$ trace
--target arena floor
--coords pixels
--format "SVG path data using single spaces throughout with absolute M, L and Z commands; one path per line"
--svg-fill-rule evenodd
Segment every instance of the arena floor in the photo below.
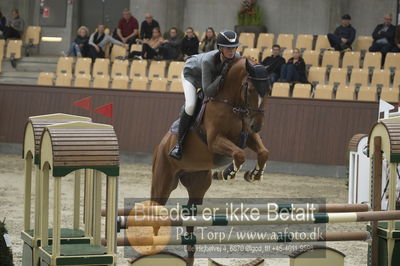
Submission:
M 287 195 L 294 197 L 326 197 L 328 203 L 346 203 L 347 197 L 346 179 L 266 174 L 262 183 L 251 184 L 244 181 L 242 177 L 243 173 L 239 173 L 238 179 L 227 182 L 215 181 L 205 197 L 235 197 L 239 198 L 254 197 L 264 198 L 273 197 L 277 198 Z M 24 187 L 23 176 L 24 164 L 20 156 L 14 155 L 0 155 L 0 219 L 6 218 L 6 226 L 12 239 L 12 247 L 15 265 L 21 265 L 22 242 L 20 238 L 20 232 L 23 227 L 23 211 Z M 148 197 L 150 189 L 151 166 L 143 165 L 121 164 L 120 189 L 119 206 L 122 206 L 124 197 Z M 357 242 L 332 242 L 328 244 L 346 254 L 345 265 L 367 265 L 367 243 Z M 62 186 L 62 225 L 72 224 L 72 178 L 67 177 Z M 335 224 L 327 226 L 329 231 L 365 231 L 365 223 L 349 223 L 347 224 Z M 288 265 L 290 259 L 266 259 L 266 265 Z M 217 259 L 218 262 L 230 265 L 237 265 L 249 259 Z M 177 197 L 186 197 L 186 192 L 183 186 L 179 186 L 172 196 Z M 123 248 L 118 248 L 119 252 L 118 265 L 127 265 L 127 259 L 123 257 Z M 207 265 L 207 259 L 197 259 L 195 265 Z M 52 214 L 50 210 L 50 218 Z

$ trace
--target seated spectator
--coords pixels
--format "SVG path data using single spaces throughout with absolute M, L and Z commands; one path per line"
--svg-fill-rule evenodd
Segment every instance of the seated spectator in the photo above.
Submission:
M 280 78 L 281 70 L 282 66 L 285 64 L 285 60 L 281 55 L 281 49 L 279 45 L 275 43 L 272 47 L 272 55 L 265 58 L 261 63 L 262 65 L 266 66 L 266 68 L 268 72 L 269 77 L 271 86 Z
M 69 56 L 86 57 L 88 54 L 89 31 L 87 27 L 83 26 L 82 26 L 78 29 L 77 34 L 77 36 L 73 42 L 72 43 L 69 49 L 66 53 L 64 53 L 65 56 Z
M 128 44 L 130 50 L 131 45 L 135 43 L 138 37 L 138 22 L 136 18 L 132 16 L 131 12 L 127 9 L 123 9 L 123 16 L 119 21 L 118 26 L 116 30 L 116 35 L 114 31 L 113 37 L 117 40 L 120 41 L 125 44 Z
M 99 24 L 97 28 L 97 31 L 90 35 L 89 41 L 89 45 L 88 56 L 92 58 L 93 62 L 94 62 L 96 58 L 104 58 L 104 48 L 107 44 L 111 42 L 111 43 L 119 45 L 124 45 L 123 43 L 115 39 L 109 35 L 104 33 L 105 29 L 105 28 L 104 24 Z
M 177 28 L 173 27 L 169 30 L 169 37 L 162 43 L 160 48 L 164 60 L 176 60 L 180 54 L 180 50 L 181 40 L 178 36 L 177 33 Z
M 350 15 L 347 14 L 342 16 L 342 22 L 340 26 L 336 28 L 335 32 L 333 34 L 329 33 L 327 36 L 331 46 L 332 47 L 337 51 L 342 51 L 346 50 L 347 51 L 351 50 L 351 46 L 355 38 L 356 32 L 356 30 L 352 27 L 351 23 L 351 19 Z
M 4 29 L 4 30 L 3 34 L 5 39 L 21 39 L 24 29 L 24 20 L 19 16 L 19 12 L 18 9 L 13 9 L 11 14 L 11 18 Z
M 396 28 L 395 40 L 394 47 L 391 52 L 400 52 L 400 25 L 397 25 Z
M 152 34 L 152 38 L 147 40 L 141 41 L 139 41 L 143 44 L 142 51 L 143 52 L 134 51 L 130 52 L 128 56 L 129 59 L 135 58 L 142 59 L 162 59 L 161 51 L 160 48 L 161 46 L 164 42 L 165 41 L 161 35 L 161 32 L 159 28 L 154 28 Z
M 281 67 L 280 81 L 285 82 L 294 82 L 307 83 L 306 72 L 306 67 L 304 59 L 301 57 L 301 53 L 299 49 L 295 48 L 293 51 L 293 57 L 289 59 L 287 63 Z
M 184 58 L 184 60 L 193 55 L 198 54 L 199 46 L 199 42 L 198 38 L 194 33 L 194 32 L 193 28 L 189 27 L 186 29 L 186 33 L 185 36 L 182 41 L 182 45 L 181 47 Z
M 382 54 L 382 65 L 383 65 L 386 55 L 389 52 L 394 48 L 394 44 L 396 27 L 392 24 L 392 15 L 390 14 L 385 14 L 384 17 L 384 23 L 382 24 L 377 25 L 372 34 L 373 40 L 374 40 L 371 47 L 369 49 L 370 52 L 381 52 Z
M 6 18 L 2 13 L 0 10 L 0 40 L 3 36 L 3 35 L 6 25 Z
M 148 13 L 146 13 L 145 16 L 145 20 L 141 23 L 140 32 L 140 38 L 143 40 L 152 38 L 152 30 L 155 28 L 160 28 L 159 23 L 155 20 L 153 18 L 152 14 Z
M 216 49 L 216 35 L 214 30 L 212 27 L 208 27 L 206 30 L 206 34 L 200 44 L 200 52 L 202 53 L 211 51 Z

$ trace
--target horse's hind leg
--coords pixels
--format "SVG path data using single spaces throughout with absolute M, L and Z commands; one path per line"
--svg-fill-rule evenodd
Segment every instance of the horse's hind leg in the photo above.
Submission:
M 209 188 L 212 182 L 211 171 L 203 171 L 199 172 L 184 173 L 180 178 L 181 182 L 186 188 L 188 192 L 189 199 L 187 205 L 201 205 L 203 202 L 204 196 L 206 192 Z M 195 245 L 187 245 L 188 257 L 188 265 L 193 265 L 194 261 Z M 194 228 L 193 226 L 187 226 L 186 230 L 188 234 L 193 234 Z
M 171 165 L 164 150 L 160 147 L 164 147 L 160 144 L 156 149 L 153 155 L 152 177 L 151 192 L 151 204 L 161 205 L 165 205 L 172 191 L 177 187 L 179 180 L 177 176 L 175 167 Z M 159 226 L 154 226 L 153 231 L 154 235 L 158 235 L 158 232 L 160 228 Z
M 162 148 L 164 146 L 160 145 L 156 149 L 153 155 L 152 175 L 151 194 L 151 201 L 160 205 L 165 205 L 172 191 L 177 187 L 179 180 L 176 174 L 177 170 L 175 168 L 170 162 L 165 152 Z

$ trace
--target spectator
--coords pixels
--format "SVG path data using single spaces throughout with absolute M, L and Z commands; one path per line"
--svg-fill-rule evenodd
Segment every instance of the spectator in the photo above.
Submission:
M 181 40 L 178 36 L 177 33 L 177 28 L 173 27 L 169 30 L 169 36 L 162 44 L 160 49 L 164 59 L 167 60 L 176 60 L 180 54 L 180 50 Z
M 397 25 L 396 28 L 395 40 L 394 47 L 391 52 L 400 52 L 400 25 Z
M 382 54 L 382 66 L 383 64 L 387 53 L 391 51 L 394 47 L 395 36 L 396 28 L 392 23 L 392 15 L 390 14 L 385 14 L 384 17 L 384 23 L 382 24 L 377 25 L 372 34 L 374 41 L 369 49 L 370 52 L 381 52 Z
M 208 27 L 206 30 L 206 34 L 200 44 L 200 51 L 201 53 L 206 52 L 208 52 L 216 49 L 216 35 L 214 30 L 212 27 Z
M 283 65 L 281 69 L 281 71 L 280 80 L 284 82 L 294 82 L 307 83 L 306 72 L 306 67 L 305 62 L 301 56 L 301 51 L 297 48 L 296 47 L 293 51 L 293 57 L 288 60 L 287 64 Z
M 7 24 L 7 25 L 4 30 L 4 38 L 7 39 L 21 39 L 24 29 L 24 20 L 19 16 L 19 12 L 18 9 L 13 9 L 11 14 L 11 18 Z
M 65 56 L 71 56 L 86 57 L 88 53 L 89 31 L 87 27 L 83 26 L 82 26 L 78 29 L 77 34 L 77 36 L 73 42 L 72 43 L 69 49 L 65 54 Z
M 272 47 L 272 56 L 268 56 L 260 63 L 265 66 L 268 72 L 269 77 L 271 86 L 280 78 L 281 70 L 282 66 L 285 65 L 285 60 L 281 55 L 281 49 L 279 45 L 275 43 Z
M 356 32 L 356 31 L 352 26 L 350 23 L 351 19 L 350 15 L 347 14 L 342 16 L 342 22 L 340 26 L 336 28 L 335 32 L 333 34 L 329 33 L 327 36 L 331 46 L 332 47 L 337 51 L 351 50 L 351 46 L 355 38 Z
M 119 21 L 118 26 L 116 30 L 116 34 L 112 35 L 116 40 L 120 41 L 125 44 L 128 44 L 130 50 L 131 45 L 135 43 L 138 37 L 138 21 L 133 17 L 131 13 L 128 9 L 124 9 L 123 12 L 123 16 Z
M 155 20 L 153 18 L 152 14 L 148 13 L 146 13 L 145 16 L 145 20 L 141 23 L 140 34 L 140 38 L 143 40 L 152 38 L 152 30 L 155 28 L 160 28 L 159 23 Z
M 139 59 L 160 59 L 162 58 L 161 54 L 160 47 L 164 42 L 164 38 L 161 36 L 161 32 L 159 28 L 154 28 L 152 32 L 152 38 L 147 40 L 141 41 L 143 45 L 142 50 L 142 52 L 134 51 L 129 53 L 128 58 L 133 58 L 137 57 Z
M 2 37 L 6 26 L 6 18 L 2 13 L 0 10 L 0 38 Z
M 98 24 L 97 31 L 92 34 L 89 39 L 89 48 L 88 55 L 95 61 L 96 58 L 104 58 L 104 48 L 107 44 L 111 42 L 111 43 L 119 45 L 124 45 L 123 43 L 115 39 L 109 35 L 104 33 L 106 27 L 102 24 Z
M 194 33 L 194 32 L 193 28 L 189 27 L 186 29 L 186 33 L 185 36 L 182 41 L 182 52 L 185 60 L 189 57 L 193 55 L 198 54 L 199 46 L 199 41 L 197 37 Z

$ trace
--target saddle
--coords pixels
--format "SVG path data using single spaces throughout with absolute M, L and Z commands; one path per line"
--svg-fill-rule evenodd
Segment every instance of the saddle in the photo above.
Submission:
M 195 111 L 193 117 L 195 118 L 192 122 L 191 128 L 189 129 L 194 131 L 200 138 L 203 142 L 203 143 L 207 144 L 206 135 L 201 131 L 200 126 L 202 122 L 205 110 L 206 102 L 207 102 L 203 91 L 199 90 L 197 93 L 197 98 Z M 176 119 L 178 120 L 174 121 L 170 128 L 170 132 L 175 135 L 177 135 L 180 121 L 180 119 Z M 180 112 L 184 112 L 184 105 L 183 105 Z

